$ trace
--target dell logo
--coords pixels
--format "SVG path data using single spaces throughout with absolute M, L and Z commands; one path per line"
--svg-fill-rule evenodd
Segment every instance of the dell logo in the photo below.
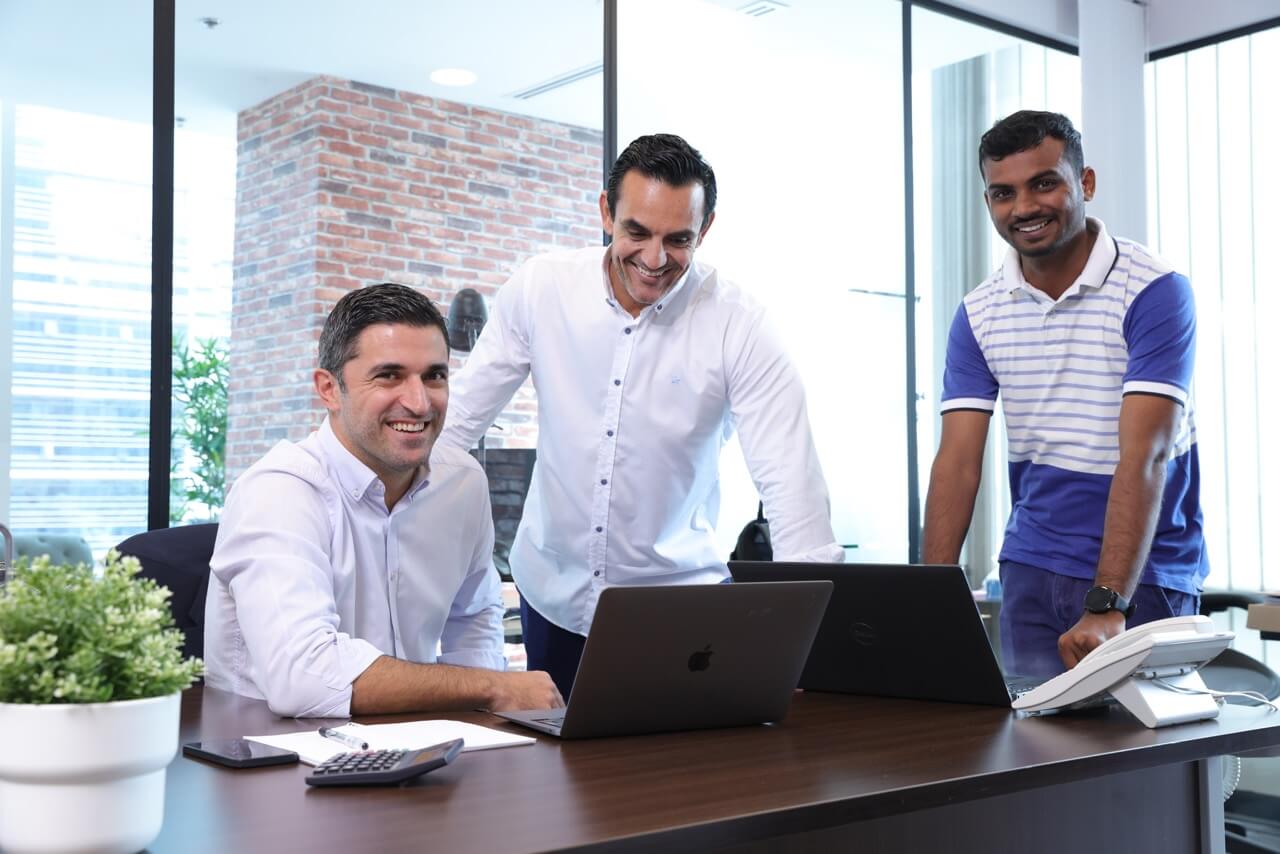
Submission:
M 703 650 L 697 651 L 690 655 L 688 662 L 688 668 L 691 672 L 695 672 L 707 670 L 710 665 L 710 660 L 713 652 L 709 643 Z
M 855 642 L 862 646 L 874 646 L 877 642 L 877 633 L 873 626 L 864 622 L 854 622 L 851 627 L 852 636 Z

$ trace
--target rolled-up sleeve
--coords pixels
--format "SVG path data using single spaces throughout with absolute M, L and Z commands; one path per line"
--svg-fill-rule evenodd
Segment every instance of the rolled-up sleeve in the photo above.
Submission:
M 253 682 L 274 713 L 285 716 L 345 716 L 349 714 L 353 681 L 383 653 L 371 644 L 339 631 L 340 620 L 334 591 L 343 580 L 335 578 L 334 561 L 326 551 L 332 540 L 332 524 L 323 494 L 301 476 L 279 471 L 250 471 L 236 484 L 225 509 L 211 566 L 213 583 L 223 588 L 234 604 L 235 628 L 241 636 L 244 661 L 241 673 Z

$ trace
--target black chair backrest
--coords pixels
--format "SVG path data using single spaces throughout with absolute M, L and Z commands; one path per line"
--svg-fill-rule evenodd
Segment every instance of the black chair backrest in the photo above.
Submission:
M 730 560 L 741 561 L 773 561 L 773 552 L 769 524 L 763 513 L 763 504 L 761 500 L 758 506 L 757 518 L 747 523 L 739 534 L 735 548 L 730 555 Z
M 177 627 L 185 634 L 184 656 L 203 656 L 203 649 L 205 601 L 210 571 L 209 567 L 218 528 L 216 522 L 149 531 L 128 538 L 116 547 L 121 554 L 137 557 L 142 565 L 141 575 L 154 579 L 171 590 L 170 604 Z

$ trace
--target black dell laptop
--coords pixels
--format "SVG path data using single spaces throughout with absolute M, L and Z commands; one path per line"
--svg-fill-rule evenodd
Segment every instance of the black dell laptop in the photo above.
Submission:
M 777 721 L 784 718 L 831 594 L 832 584 L 821 581 L 789 580 L 781 583 L 611 587 L 602 591 L 567 705 L 564 709 L 500 712 L 495 714 L 515 723 L 566 739 L 748 725 Z
M 798 685 L 807 690 L 966 703 L 1009 707 L 1013 698 L 1044 680 L 1002 675 L 962 568 L 952 565 L 840 564 L 730 561 L 729 566 L 735 581 L 828 580 L 834 584 L 833 594 Z

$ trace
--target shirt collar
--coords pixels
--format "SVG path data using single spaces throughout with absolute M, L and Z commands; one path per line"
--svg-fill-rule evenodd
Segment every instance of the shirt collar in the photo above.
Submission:
M 678 297 L 684 292 L 693 288 L 688 282 L 695 277 L 696 263 L 691 263 L 684 273 L 673 286 L 658 302 L 644 308 L 636 319 L 638 321 L 650 314 L 674 314 Z M 614 295 L 610 275 L 610 265 L 612 245 L 605 247 L 601 258 L 602 279 L 606 302 L 624 313 L 629 315 L 621 306 Z
M 330 419 L 327 415 L 317 431 L 321 447 L 343 492 L 359 502 L 372 489 L 381 501 L 384 495 L 384 486 L 376 474 L 345 447 L 332 429 Z M 413 482 L 401 501 L 411 499 L 429 483 L 427 466 L 419 466 Z
M 1075 281 L 1059 298 L 1059 302 L 1087 287 L 1097 289 L 1104 285 L 1117 259 L 1117 247 L 1101 220 L 1089 216 L 1086 220 L 1086 228 L 1097 235 L 1095 242 L 1085 266 Z M 1003 265 L 1003 277 L 1006 291 L 1026 290 L 1039 299 L 1047 299 L 1046 295 L 1026 282 L 1021 270 L 1020 255 L 1010 246 Z

